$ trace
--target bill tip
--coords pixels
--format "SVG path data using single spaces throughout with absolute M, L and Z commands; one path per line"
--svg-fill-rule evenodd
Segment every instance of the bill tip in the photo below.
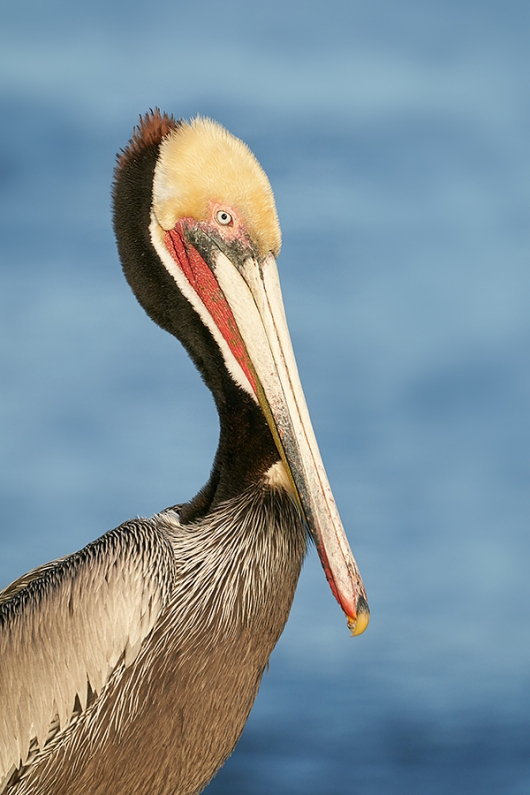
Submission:
M 368 626 L 370 619 L 370 613 L 368 609 L 359 611 L 355 617 L 349 616 L 347 618 L 347 623 L 351 633 L 351 636 L 357 636 L 363 633 Z

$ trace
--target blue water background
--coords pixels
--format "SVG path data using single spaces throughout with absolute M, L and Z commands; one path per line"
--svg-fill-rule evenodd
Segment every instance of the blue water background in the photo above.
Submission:
M 3 0 L 0 20 L 0 586 L 40 563 L 75 550 L 131 516 L 146 515 L 192 496 L 207 479 L 217 440 L 217 420 L 210 396 L 176 341 L 155 327 L 138 307 L 121 274 L 110 225 L 109 196 L 115 153 L 124 145 L 139 114 L 156 105 L 179 116 L 211 115 L 248 143 L 265 167 L 275 191 L 284 240 L 279 262 L 286 307 L 305 391 L 330 480 L 369 594 L 373 620 L 365 636 L 352 640 L 313 552 L 305 565 L 290 621 L 273 657 L 240 746 L 207 791 L 213 795 L 410 795 L 522 795 L 530 792 L 530 532 L 529 208 L 530 188 L 530 4 L 518 0 L 372 1 L 216 2 Z

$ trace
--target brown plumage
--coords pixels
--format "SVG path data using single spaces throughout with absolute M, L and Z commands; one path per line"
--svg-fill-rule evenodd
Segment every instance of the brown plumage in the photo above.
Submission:
M 124 272 L 140 303 L 155 321 L 183 342 L 214 396 L 220 417 L 220 440 L 210 479 L 192 502 L 164 510 L 152 518 L 129 521 L 80 551 L 27 574 L 0 595 L 0 792 L 11 795 L 186 795 L 200 792 L 233 749 L 245 723 L 270 654 L 287 620 L 310 532 L 316 542 L 330 584 L 355 635 L 369 622 L 364 590 L 340 524 L 310 426 L 289 343 L 274 262 L 281 240 L 269 181 L 248 148 L 213 122 L 198 119 L 187 125 L 157 112 L 146 115 L 118 162 L 114 192 L 114 223 Z

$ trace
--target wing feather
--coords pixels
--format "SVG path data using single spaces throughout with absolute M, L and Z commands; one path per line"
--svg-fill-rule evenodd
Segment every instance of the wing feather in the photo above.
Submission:
M 124 660 L 126 666 L 132 662 L 168 600 L 173 582 L 175 561 L 170 536 L 176 517 L 172 513 L 159 515 L 153 519 L 129 522 L 106 534 L 77 553 L 45 565 L 22 577 L 0 594 L 0 781 L 13 769 L 26 761 L 33 739 L 42 748 L 48 736 L 52 722 L 57 719 L 61 731 L 69 724 L 77 699 L 82 709 L 86 708 L 88 689 L 99 695 L 117 664 Z

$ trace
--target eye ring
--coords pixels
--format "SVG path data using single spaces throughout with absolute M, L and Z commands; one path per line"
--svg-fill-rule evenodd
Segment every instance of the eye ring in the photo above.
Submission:
M 219 224 L 225 226 L 233 224 L 233 220 L 232 215 L 225 210 L 221 209 L 216 212 L 216 219 Z

